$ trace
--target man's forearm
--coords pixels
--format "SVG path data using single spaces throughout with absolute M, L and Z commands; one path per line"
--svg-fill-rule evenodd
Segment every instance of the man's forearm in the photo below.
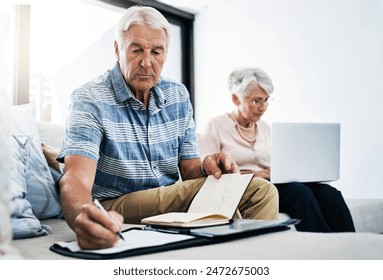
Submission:
M 65 219 L 70 227 L 74 230 L 74 222 L 84 204 L 92 203 L 91 193 L 84 188 L 79 186 L 82 182 L 76 182 L 76 180 L 68 175 L 64 174 L 59 183 L 60 187 L 60 199 Z
M 96 162 L 92 160 L 81 156 L 74 155 L 65 157 L 65 171 L 59 182 L 60 190 L 60 199 L 65 218 L 70 227 L 74 229 L 75 225 L 74 223 L 76 218 L 80 213 L 84 205 L 92 203 L 92 198 L 91 193 L 96 171 Z

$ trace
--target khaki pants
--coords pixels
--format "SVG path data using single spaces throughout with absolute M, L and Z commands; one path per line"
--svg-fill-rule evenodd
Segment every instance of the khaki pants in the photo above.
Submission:
M 169 212 L 187 212 L 192 200 L 207 178 L 199 178 L 201 179 L 190 180 L 179 182 L 173 185 L 135 192 L 124 195 L 117 198 L 110 199 L 100 198 L 99 199 L 104 208 L 109 211 L 113 210 L 124 216 L 124 223 L 139 224 L 142 218 Z M 265 220 L 278 219 L 278 192 L 274 185 L 268 181 L 261 178 L 254 178 L 248 187 L 239 204 L 239 211 L 244 219 L 261 219 Z

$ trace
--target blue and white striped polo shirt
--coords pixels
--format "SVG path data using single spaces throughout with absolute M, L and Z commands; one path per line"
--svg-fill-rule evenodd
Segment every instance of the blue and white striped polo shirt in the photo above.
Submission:
M 123 79 L 118 62 L 113 69 L 109 70 L 103 75 L 79 88 L 73 93 L 67 121 L 67 128 L 64 144 L 58 156 L 60 162 L 66 155 L 80 155 L 95 160 L 97 164 L 97 171 L 92 192 L 95 197 L 114 197 L 131 192 L 173 184 L 179 179 L 178 164 L 181 159 L 199 158 L 199 153 L 196 142 L 195 125 L 188 91 L 184 85 L 161 78 L 156 86 L 151 89 L 148 109 L 142 102 L 137 100 Z

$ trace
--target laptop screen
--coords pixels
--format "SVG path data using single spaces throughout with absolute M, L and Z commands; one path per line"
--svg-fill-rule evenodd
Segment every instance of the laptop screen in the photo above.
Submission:
M 285 183 L 294 181 L 301 182 L 315 182 L 334 181 L 339 179 L 340 151 L 340 123 L 290 123 L 276 122 L 271 124 L 271 166 L 271 183 Z

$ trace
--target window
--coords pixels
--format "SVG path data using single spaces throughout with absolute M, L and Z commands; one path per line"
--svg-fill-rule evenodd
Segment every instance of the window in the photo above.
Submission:
M 0 95 L 4 96 L 8 100 L 10 100 L 13 91 L 14 83 L 14 65 L 12 62 L 14 61 L 15 39 L 15 31 L 14 33 L 16 18 L 16 11 L 15 6 L 11 5 L 5 5 L 3 2 L 0 6 L 0 75 L 1 79 L 0 88 Z
M 23 62 L 24 67 L 29 64 L 28 78 L 29 90 L 23 91 L 23 98 L 15 103 L 32 102 L 36 104 L 38 119 L 58 123 L 64 123 L 70 100 L 70 95 L 77 87 L 103 73 L 114 65 L 115 61 L 113 45 L 114 26 L 126 8 L 143 1 L 87 1 L 71 0 L 62 1 L 60 5 L 53 1 L 46 0 L 34 3 L 24 8 L 29 12 L 26 19 L 30 21 L 30 29 L 26 31 L 25 37 L 30 39 L 30 53 L 29 60 Z M 163 71 L 163 76 L 168 77 L 185 84 L 189 90 L 193 101 L 193 94 L 192 33 L 192 24 L 195 17 L 155 1 L 144 1 L 148 5 L 155 7 L 167 17 L 172 27 L 172 40 L 170 44 L 168 58 Z
M 97 1 L 65 0 L 59 5 L 54 1 L 35 2 L 31 5 L 30 22 L 30 56 L 29 101 L 36 104 L 37 112 L 37 118 L 41 120 L 63 123 L 66 117 L 66 112 L 69 105 L 71 93 L 82 84 L 94 78 L 113 66 L 114 62 L 113 39 L 113 26 L 120 17 L 123 11 L 122 9 L 114 9 L 105 5 L 99 5 Z

